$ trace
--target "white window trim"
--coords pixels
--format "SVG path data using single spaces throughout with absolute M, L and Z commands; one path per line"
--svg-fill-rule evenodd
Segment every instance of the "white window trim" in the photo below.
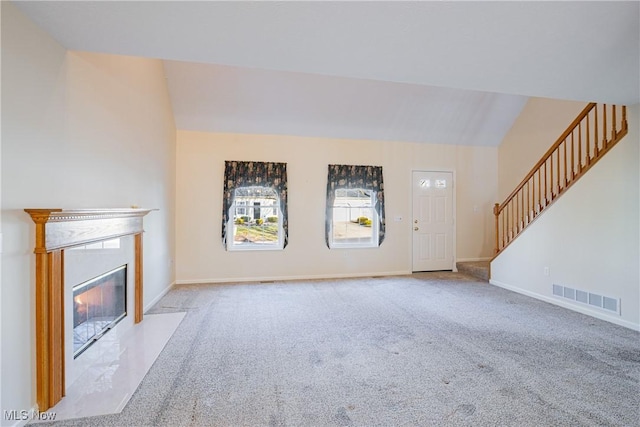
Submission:
M 371 209 L 372 213 L 372 237 L 370 242 L 363 243 L 345 242 L 335 242 L 333 239 L 333 210 L 335 206 L 332 207 L 332 215 L 330 219 L 329 240 L 329 249 L 348 249 L 371 248 L 375 248 L 379 247 L 379 232 L 380 224 L 378 214 L 375 206 L 376 196 L 376 192 L 371 190 L 371 205 L 366 207 Z M 334 203 L 335 205 L 335 198 Z

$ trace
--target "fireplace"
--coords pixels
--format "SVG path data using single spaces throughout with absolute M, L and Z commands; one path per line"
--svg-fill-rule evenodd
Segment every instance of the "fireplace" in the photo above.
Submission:
M 117 326 L 109 333 L 109 337 L 115 337 L 143 320 L 143 226 L 142 219 L 151 209 L 127 208 L 105 209 L 56 209 L 25 209 L 35 223 L 35 323 L 36 335 L 35 360 L 38 410 L 45 411 L 55 405 L 65 396 L 66 384 L 71 384 L 91 362 L 92 356 L 101 357 L 101 347 L 114 350 L 109 338 L 91 346 L 87 344 L 111 329 L 95 330 L 101 320 L 112 325 L 121 317 Z M 91 311 L 83 298 L 98 299 L 96 293 L 100 292 L 102 298 L 114 291 L 118 291 L 119 285 L 105 285 L 102 291 L 94 290 L 104 274 L 113 272 L 124 265 L 130 266 L 116 273 L 125 276 L 123 288 L 127 288 L 124 302 L 113 302 L 99 313 Z M 75 327 L 84 328 L 82 334 L 78 328 L 79 341 L 86 341 L 75 348 Z M 125 239 L 117 247 L 107 244 L 108 240 Z M 73 357 L 84 348 L 83 357 Z M 81 289 L 75 285 L 89 283 Z M 99 243 L 101 247 L 98 251 L 93 246 Z M 80 296 L 78 304 L 73 300 Z
M 127 315 L 126 293 L 127 269 L 126 264 L 78 285 L 73 288 L 73 355 L 75 359 Z

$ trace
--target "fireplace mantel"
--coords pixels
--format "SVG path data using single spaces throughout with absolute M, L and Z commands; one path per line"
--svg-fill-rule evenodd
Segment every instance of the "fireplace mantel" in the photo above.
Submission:
M 142 247 L 143 217 L 149 213 L 151 209 L 124 208 L 120 209 L 25 209 L 36 225 L 35 241 L 36 267 L 35 275 L 36 283 L 36 354 L 37 376 L 37 400 L 40 411 L 46 411 L 60 401 L 65 394 L 64 283 L 64 257 L 65 249 L 72 247 L 130 235 L 134 235 L 135 255 L 135 281 L 134 322 L 139 324 L 143 316 L 143 282 Z

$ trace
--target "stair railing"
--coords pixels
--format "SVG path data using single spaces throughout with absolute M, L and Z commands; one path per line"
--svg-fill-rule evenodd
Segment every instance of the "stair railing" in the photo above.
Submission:
M 503 250 L 530 224 L 549 206 L 574 183 L 621 139 L 626 135 L 628 128 L 625 106 L 589 103 L 507 198 L 500 204 L 494 205 L 495 225 L 495 252 L 496 256 Z

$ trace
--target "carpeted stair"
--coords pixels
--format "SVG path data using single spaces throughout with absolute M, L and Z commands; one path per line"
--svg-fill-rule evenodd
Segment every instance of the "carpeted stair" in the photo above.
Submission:
M 490 273 L 490 265 L 489 261 L 478 261 L 474 262 L 457 262 L 457 268 L 460 273 L 466 274 L 487 282 L 489 281 Z

